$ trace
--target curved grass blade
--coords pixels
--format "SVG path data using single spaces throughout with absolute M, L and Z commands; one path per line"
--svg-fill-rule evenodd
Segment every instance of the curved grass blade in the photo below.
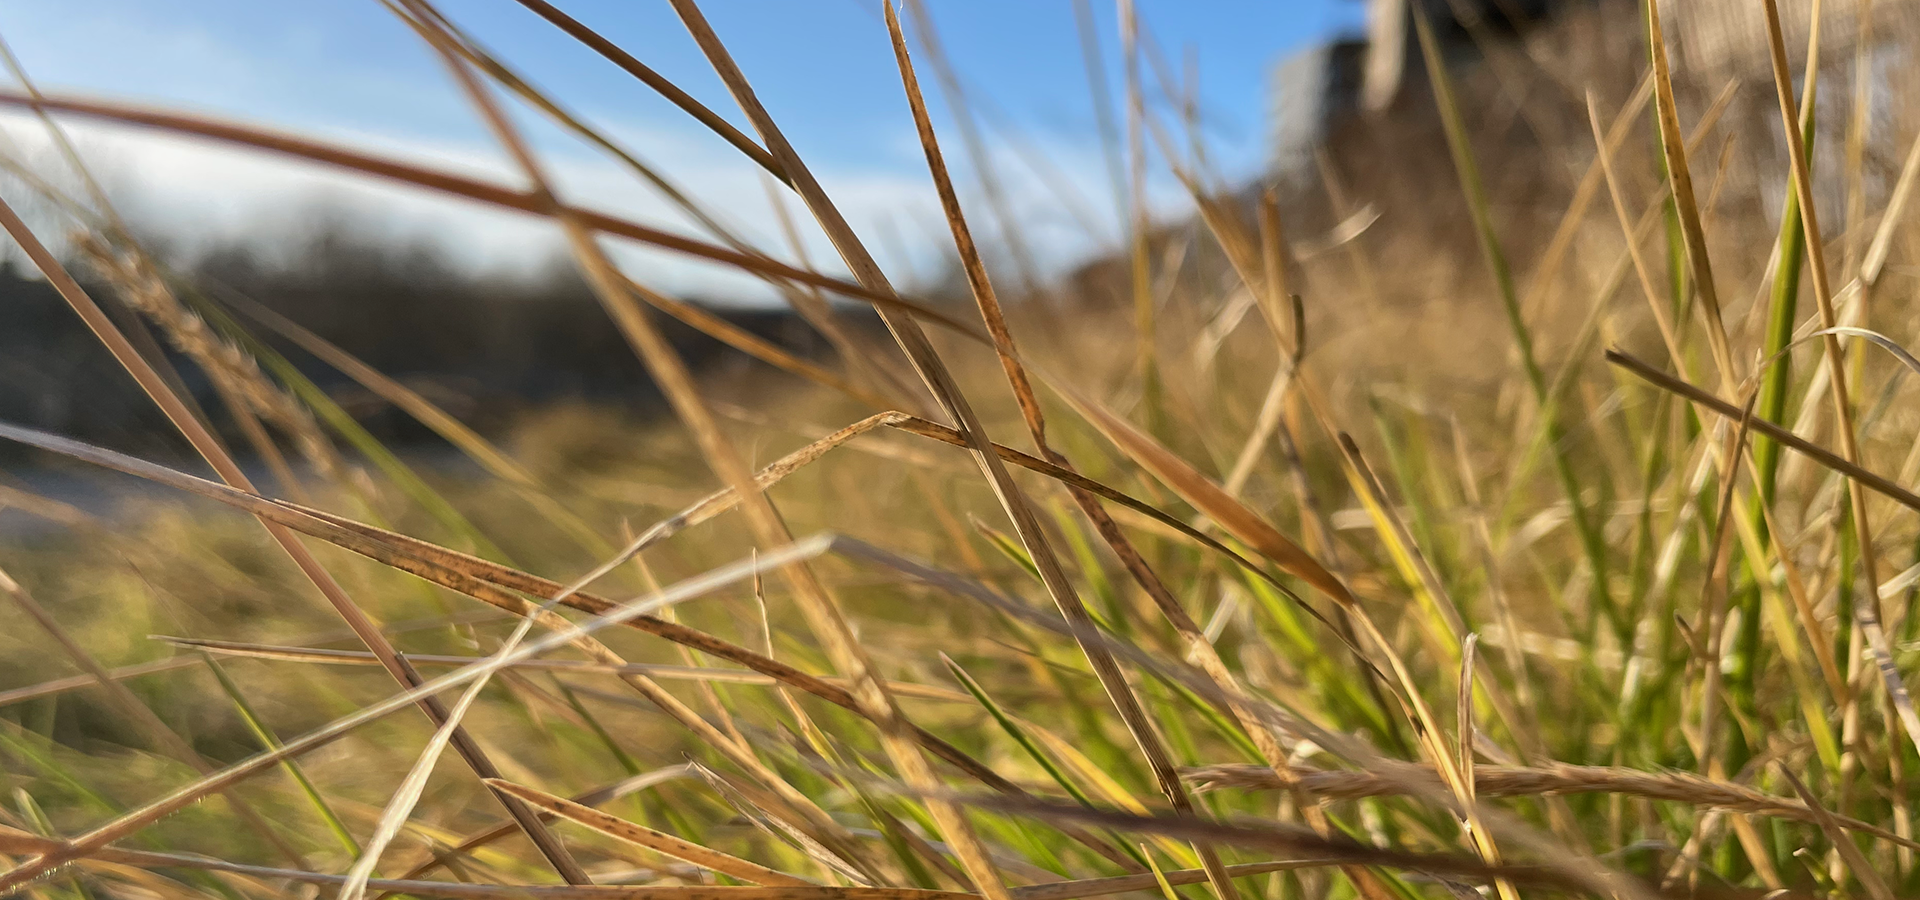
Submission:
M 901 310 L 987 344 L 990 340 L 974 327 L 961 322 L 924 303 L 907 299 L 893 292 L 872 290 L 850 281 L 787 265 L 766 257 L 743 253 L 647 226 L 597 211 L 565 207 L 557 210 L 537 195 L 452 173 L 361 152 L 323 142 L 246 125 L 95 100 L 54 97 L 33 98 L 16 92 L 0 90 L 0 105 L 37 108 L 185 134 L 299 158 L 534 215 L 564 214 L 576 217 L 584 227 L 673 252 L 729 265 L 750 273 L 817 287 L 893 310 Z

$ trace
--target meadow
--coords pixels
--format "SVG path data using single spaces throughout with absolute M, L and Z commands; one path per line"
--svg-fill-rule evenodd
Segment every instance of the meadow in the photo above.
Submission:
M 946 64 L 916 2 L 886 12 L 901 81 L 951 233 L 955 288 L 934 298 L 896 287 L 756 96 L 694 0 L 671 2 L 739 108 L 717 112 L 545 0 L 519 1 L 751 158 L 838 251 L 840 269 L 816 269 L 789 247 L 758 247 L 421 0 L 388 4 L 432 48 L 524 180 L 500 184 L 247 124 L 38 91 L 21 71 L 0 103 L 36 113 L 58 142 L 70 118 L 112 121 L 276 154 L 549 219 L 605 317 L 665 400 L 658 417 L 558 401 L 482 428 L 241 291 L 175 268 L 127 227 L 73 148 L 60 178 L 12 165 L 0 225 L 205 464 L 171 466 L 6 422 L 0 438 L 66 466 L 112 471 L 140 497 L 106 518 L 0 481 L 0 503 L 45 525 L 0 547 L 0 593 L 16 625 L 0 633 L 0 894 L 45 898 L 363 896 L 692 900 L 1071 900 L 1088 897 L 1898 897 L 1920 892 L 1913 821 L 1920 724 L 1907 684 L 1920 638 L 1920 417 L 1912 412 L 1920 104 L 1911 103 L 1920 35 L 1845 17 L 1820 26 L 1858 34 L 1839 53 L 1768 0 L 1747 69 L 1708 66 L 1668 51 L 1682 5 L 1603 3 L 1521 38 L 1484 34 L 1475 63 L 1447 66 L 1425 17 L 1413 18 L 1425 65 L 1390 112 L 1335 128 L 1305 184 L 1225 185 L 1213 174 L 1178 84 L 1129 20 L 1105 136 L 1131 217 L 1112 256 L 1061 276 L 1026 261 L 961 102 L 938 128 L 925 100 Z M 608 252 L 618 242 L 645 245 L 758 275 L 772 285 L 833 352 L 803 355 L 652 287 Z M 700 235 L 663 231 L 557 193 L 509 110 L 553 120 L 684 204 Z M 415 467 L 292 361 L 316 359 L 462 456 L 460 467 Z M 693 372 L 663 322 L 731 346 L 754 367 Z M 1142 194 L 1151 164 L 1187 186 L 1191 208 L 1150 217 Z M 211 386 L 209 403 L 185 388 L 181 366 Z

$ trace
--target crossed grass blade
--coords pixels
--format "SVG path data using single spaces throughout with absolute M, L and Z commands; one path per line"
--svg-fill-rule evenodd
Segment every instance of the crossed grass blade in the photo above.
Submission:
M 515 832 L 513 823 L 506 823 L 491 829 L 472 834 L 452 842 L 444 849 L 434 848 L 428 859 L 415 865 L 400 876 L 400 880 L 420 879 Z M 594 807 L 675 779 L 686 777 L 693 772 L 690 764 L 681 764 L 638 774 L 607 786 L 579 793 L 568 798 L 571 802 Z M 541 815 L 549 822 L 555 818 L 552 813 L 543 811 Z M 389 896 L 383 893 L 381 900 Z
M 1769 794 L 1741 783 L 1684 772 L 1650 772 L 1622 767 L 1586 766 L 1557 763 L 1535 766 L 1508 766 L 1477 763 L 1474 768 L 1474 791 L 1481 797 L 1541 796 L 1586 793 L 1616 793 L 1818 824 L 1819 814 L 1801 802 Z M 1298 767 L 1299 781 L 1289 786 L 1261 767 L 1242 765 L 1219 765 L 1186 769 L 1182 775 L 1206 790 L 1282 790 L 1291 787 L 1334 801 L 1398 794 L 1405 789 L 1400 781 L 1384 778 L 1376 772 Z M 1865 821 L 1833 816 L 1838 827 L 1870 835 L 1902 847 L 1916 842 Z M 1438 783 L 1438 777 L 1431 767 L 1400 763 L 1405 774 Z

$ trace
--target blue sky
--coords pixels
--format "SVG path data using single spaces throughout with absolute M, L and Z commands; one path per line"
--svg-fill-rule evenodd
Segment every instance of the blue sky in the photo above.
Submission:
M 419 41 L 373 0 L 251 2 L 237 0 L 0 0 L 0 31 L 45 89 L 94 93 L 251 119 L 510 179 L 513 174 Z M 932 200 L 876 2 L 864 0 L 708 0 L 705 12 L 796 145 L 860 227 L 898 246 L 925 245 Z M 540 226 L 193 145 L 86 127 L 79 134 L 114 186 L 141 217 L 175 231 L 186 245 L 298 226 L 302 210 L 318 202 L 374 217 L 398 233 L 433 237 L 469 258 L 513 261 L 543 244 Z M 972 95 L 1009 127 L 994 136 L 994 154 L 1051 259 L 1086 252 L 1096 240 L 1065 226 L 1007 142 L 1008 135 L 1046 156 L 1107 215 L 1111 213 L 1071 0 L 928 0 L 934 24 Z M 440 9 L 536 82 L 682 180 L 749 231 L 773 241 L 764 191 L 753 169 L 729 157 L 730 150 L 651 93 L 510 0 L 447 0 Z M 1358 22 L 1357 0 L 1138 0 L 1141 19 L 1174 68 L 1196 61 L 1212 156 L 1229 177 L 1251 176 L 1264 156 L 1267 69 L 1280 57 Z M 663 0 L 561 0 L 558 4 L 738 123 L 731 102 Z M 672 214 L 604 160 L 528 115 L 523 116 L 572 193 L 640 219 L 674 223 Z M 1118 87 L 1118 32 L 1112 0 L 1093 0 L 1113 86 Z M 670 289 L 709 290 L 730 282 L 664 262 L 660 277 Z M 39 158 L 30 124 L 10 118 L 5 129 L 30 157 Z M 928 263 L 911 247 L 896 254 L 905 268 Z M 959 157 L 957 134 L 942 130 L 952 157 Z

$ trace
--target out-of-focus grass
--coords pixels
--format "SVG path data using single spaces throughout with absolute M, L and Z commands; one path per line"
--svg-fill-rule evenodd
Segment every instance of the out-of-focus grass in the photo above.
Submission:
M 1806 152 L 1839 139 L 1788 61 L 1732 90 L 1647 47 L 1678 13 L 1651 7 L 1633 30 L 1574 15 L 1464 71 L 1438 65 L 1395 116 L 1335 133 L 1319 186 L 1249 198 L 1221 192 L 1149 96 L 1150 40 L 1127 40 L 1128 141 L 1107 127 L 1117 195 L 1156 159 L 1196 192 L 1192 222 L 1135 223 L 1112 263 L 1016 297 L 974 239 L 898 28 L 898 59 L 965 274 L 969 306 L 896 295 L 688 0 L 675 3 L 759 135 L 750 156 L 809 207 L 855 278 L 805 272 L 722 231 L 692 243 L 540 194 L 453 180 L 266 133 L 56 97 L 46 108 L 157 123 L 556 217 L 597 295 L 663 387 L 683 428 L 577 405 L 539 411 L 496 442 L 319 337 L 149 258 L 97 194 L 64 199 L 101 281 L 220 389 L 211 415 L 281 475 L 256 497 L 15 428 L 6 437 L 169 483 L 181 499 L 130 502 L 108 522 L 22 496 L 61 527 L 0 557 L 19 627 L 1 635 L 1 887 L 44 896 L 263 896 L 355 890 L 350 869 L 411 895 L 904 900 L 925 889 L 1043 900 L 1110 894 L 1368 898 L 1566 891 L 1633 896 L 1915 892 L 1910 668 L 1920 460 L 1909 387 L 1914 233 L 1908 226 L 1917 104 L 1893 88 L 1846 154 Z M 653 292 L 598 249 L 607 234 L 716 259 L 769 277 L 843 355 L 804 361 Z M 443 54 L 533 184 L 542 178 L 483 77 L 664 186 L 667 179 L 414 0 L 391 7 Z M 331 364 L 474 460 L 472 471 L 410 467 L 285 362 L 282 341 Z M 692 381 L 643 304 L 700 328 L 782 373 Z M 444 760 L 418 758 L 436 726 L 394 692 L 427 681 L 447 703 L 486 677 Z M 820 290 L 880 307 L 905 354 L 839 328 Z M 522 1 L 656 90 L 678 91 L 611 42 L 537 0 Z M 1876 47 L 1886 70 L 1913 74 L 1920 36 L 1889 27 Z M 1514 95 L 1516 65 L 1578 89 Z M 680 603 L 626 623 L 608 619 L 665 591 Z M 140 375 L 157 400 L 179 405 L 165 371 Z M 408 771 L 430 773 L 410 802 L 392 802 Z M 1856 195 L 1839 222 L 1824 200 L 1837 184 Z M 274 551 L 248 514 L 290 533 Z M 696 223 L 720 219 L 675 188 Z M 677 93 L 698 121 L 722 119 Z

